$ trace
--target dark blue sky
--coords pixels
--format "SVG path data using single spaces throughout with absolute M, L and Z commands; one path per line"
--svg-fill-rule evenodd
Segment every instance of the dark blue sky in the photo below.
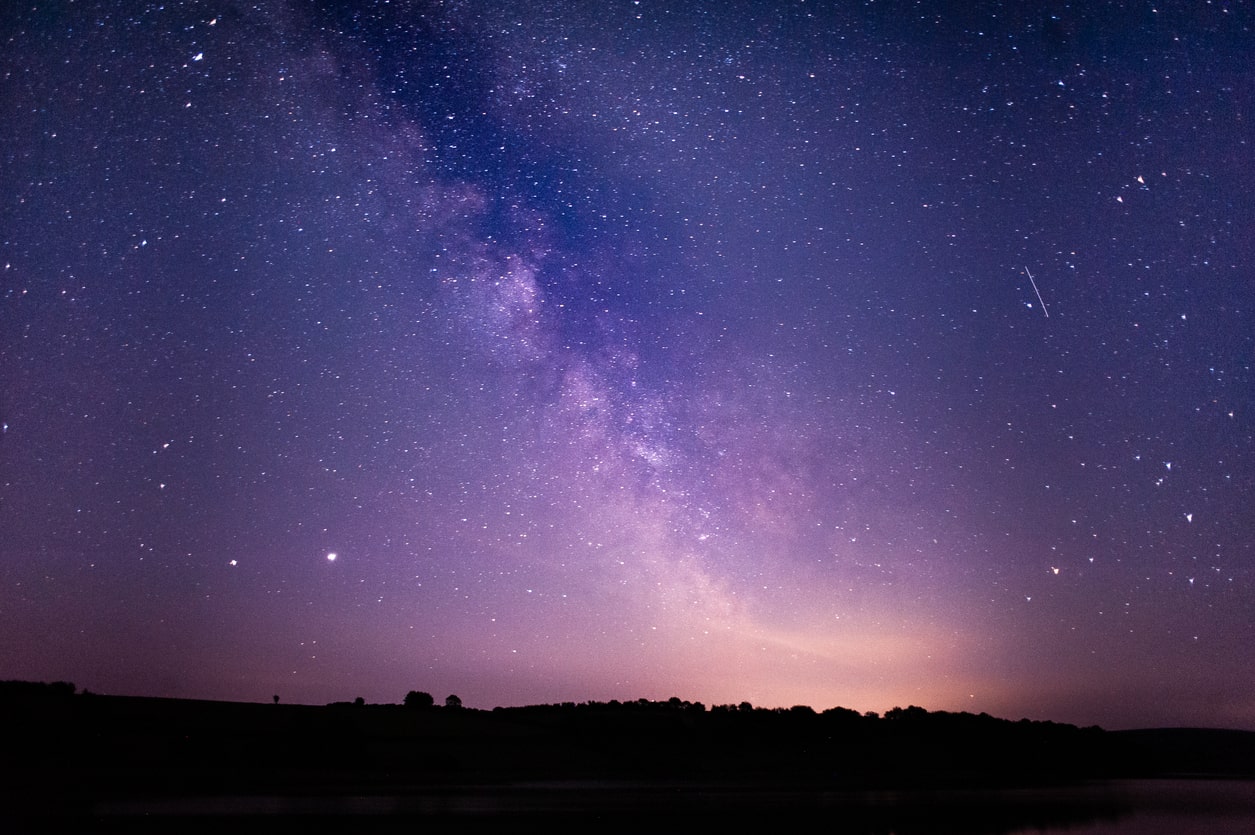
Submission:
M 0 195 L 0 631 L 0 677 L 69 680 L 101 692 L 241 699 L 397 701 L 410 689 L 458 693 L 469 706 L 640 697 L 881 710 L 907 704 L 1108 725 L 1255 725 L 1255 423 L 1255 222 L 1250 5 L 842 3 L 641 3 L 89 4 L 12 7 L 3 13 Z

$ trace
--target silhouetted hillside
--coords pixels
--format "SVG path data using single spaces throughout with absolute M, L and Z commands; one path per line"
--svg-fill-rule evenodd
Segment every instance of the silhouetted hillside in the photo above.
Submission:
M 931 791 L 1062 784 L 1095 778 L 1209 771 L 1251 774 L 1253 734 L 1179 731 L 1108 733 L 1098 728 L 897 707 L 880 716 L 836 707 L 819 713 L 810 708 L 762 709 L 747 704 L 706 707 L 681 700 L 573 703 L 478 710 L 463 708 L 453 695 L 440 707 L 426 694 L 411 694 L 404 705 L 367 705 L 360 700 L 323 706 L 215 702 L 75 694 L 72 684 L 0 683 L 0 705 L 6 718 L 4 779 L 7 808 L 86 814 L 118 802 L 151 803 L 164 798 L 282 797 L 307 799 L 384 796 L 439 798 L 438 805 L 471 792 L 511 793 L 512 802 L 532 803 L 537 795 L 516 789 L 521 785 L 698 785 L 773 799 L 794 793 L 917 788 Z
M 1255 777 L 1255 732 L 1235 730 L 1184 728 L 1146 729 L 1113 732 L 1113 736 L 1132 751 L 1137 762 L 1141 763 L 1148 773 L 1156 775 Z

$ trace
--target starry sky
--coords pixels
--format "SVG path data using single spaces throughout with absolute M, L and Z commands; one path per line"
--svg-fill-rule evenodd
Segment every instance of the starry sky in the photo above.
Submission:
M 1249 3 L 671 1 L 31 3 L 0 12 L 0 678 L 61 679 L 104 693 L 247 700 L 399 702 L 409 689 L 458 694 L 469 707 L 641 697 L 879 710 L 902 704 L 1118 727 L 1201 725 L 1255 728 L 1255 13 Z

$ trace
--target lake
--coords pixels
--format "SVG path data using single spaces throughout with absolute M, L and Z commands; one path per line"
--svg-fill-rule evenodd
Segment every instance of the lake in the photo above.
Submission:
M 432 788 L 384 793 L 351 790 L 298 796 L 208 796 L 105 800 L 94 805 L 92 821 L 127 828 L 142 821 L 146 828 L 195 820 L 197 831 L 274 831 L 336 821 L 355 831 L 402 830 L 416 825 L 423 831 L 505 831 L 557 824 L 595 824 L 599 831 L 670 831 L 698 827 L 740 832 L 786 829 L 856 835 L 937 835 L 960 832 L 993 835 L 1163 835 L 1198 832 L 1214 835 L 1255 834 L 1255 782 L 1231 780 L 1144 780 L 1095 783 L 1079 786 L 1004 790 L 888 791 L 834 791 L 659 783 L 567 782 Z
M 1121 809 L 1115 817 L 1078 821 L 1070 825 L 1039 828 L 1028 826 L 1011 830 L 1009 835 L 1043 835 L 1066 832 L 1070 835 L 1182 835 L 1186 833 L 1207 833 L 1211 835 L 1250 835 L 1255 832 L 1255 781 L 1219 780 L 1148 780 L 1144 781 L 1120 781 L 1091 789 L 1099 794 L 1106 792 L 1117 799 Z

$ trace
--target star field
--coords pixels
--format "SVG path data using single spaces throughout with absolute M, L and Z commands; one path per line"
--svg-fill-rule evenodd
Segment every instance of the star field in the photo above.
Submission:
M 292 702 L 397 701 L 410 689 L 457 694 L 470 706 L 639 697 L 882 710 L 904 704 L 1104 725 L 1255 725 L 1255 182 L 1249 4 L 1046 4 L 571 2 L 33 4 L 1 13 L 0 207 L 0 678 L 68 679 L 99 692 Z

